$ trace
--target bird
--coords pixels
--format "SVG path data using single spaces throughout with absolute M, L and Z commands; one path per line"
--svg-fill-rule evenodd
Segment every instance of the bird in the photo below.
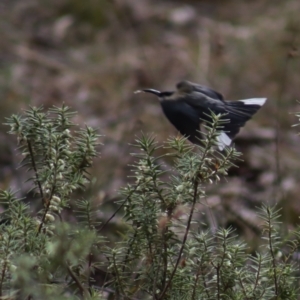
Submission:
M 163 112 L 168 119 L 181 134 L 194 144 L 201 145 L 202 136 L 200 130 L 201 124 L 205 123 L 209 126 L 212 122 L 212 111 L 215 115 L 222 114 L 226 115 L 222 118 L 228 121 L 223 124 L 221 129 L 217 138 L 217 147 L 222 151 L 226 146 L 230 146 L 233 140 L 240 130 L 245 124 L 265 103 L 268 98 L 255 98 L 232 101 L 225 100 L 222 94 L 208 87 L 185 80 L 176 84 L 176 91 L 160 91 L 150 88 L 136 91 L 135 93 L 150 93 L 156 95 L 160 102 Z

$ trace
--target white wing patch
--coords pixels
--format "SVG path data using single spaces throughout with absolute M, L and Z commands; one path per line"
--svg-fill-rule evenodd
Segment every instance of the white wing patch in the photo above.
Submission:
M 250 98 L 252 99 L 238 100 L 244 103 L 246 105 L 258 105 L 260 106 L 264 105 L 267 99 L 268 98 Z
M 219 150 L 223 151 L 222 150 L 227 146 L 231 146 L 230 145 L 232 141 L 226 133 L 222 132 L 217 138 L 217 143 Z

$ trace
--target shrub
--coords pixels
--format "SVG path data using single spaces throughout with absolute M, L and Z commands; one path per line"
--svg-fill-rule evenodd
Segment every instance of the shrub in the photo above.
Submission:
M 100 225 L 97 213 L 98 207 L 89 200 L 75 198 L 74 191 L 84 188 L 89 179 L 88 170 L 97 154 L 98 136 L 95 130 L 89 127 L 77 130 L 71 120 L 73 114 L 65 105 L 45 111 L 41 108 L 29 108 L 22 117 L 14 115 L 7 120 L 11 133 L 17 135 L 23 159 L 22 166 L 27 166 L 31 188 L 24 201 L 11 191 L 1 191 L 0 196 L 4 211 L 2 215 L 0 247 L 1 268 L 0 273 L 0 297 L 14 299 L 230 299 L 297 299 L 298 291 L 294 256 L 299 246 L 299 229 L 292 233 L 285 240 L 280 236 L 279 225 L 280 210 L 274 207 L 263 206 L 258 212 L 264 222 L 261 238 L 263 242 L 258 252 L 251 255 L 246 252 L 247 246 L 234 232 L 234 228 L 220 228 L 213 232 L 205 222 L 195 217 L 195 212 L 205 196 L 205 184 L 218 182 L 242 155 L 233 148 L 227 148 L 222 153 L 216 150 L 216 137 L 224 121 L 222 115 L 213 115 L 213 123 L 208 127 L 201 147 L 188 144 L 184 138 L 172 138 L 163 145 L 168 149 L 166 156 L 171 157 L 174 162 L 173 168 L 168 170 L 162 165 L 163 157 L 156 156 L 156 150 L 160 147 L 152 136 L 143 136 L 136 140 L 137 153 L 133 154 L 137 159 L 133 167 L 134 183 L 122 188 L 118 212 L 123 210 L 125 232 L 117 243 L 110 240 L 110 235 L 103 237 L 103 228 L 110 222 L 117 212 Z

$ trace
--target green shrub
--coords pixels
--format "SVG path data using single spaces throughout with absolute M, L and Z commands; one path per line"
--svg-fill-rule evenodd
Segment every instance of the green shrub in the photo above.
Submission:
M 98 136 L 95 130 L 89 127 L 77 130 L 71 120 L 73 113 L 64 105 L 44 112 L 42 108 L 31 108 L 22 116 L 13 115 L 7 122 L 11 128 L 10 133 L 17 135 L 21 152 L 24 157 L 21 165 L 27 167 L 32 187 L 25 201 L 18 199 L 13 191 L 0 191 L 1 204 L 5 209 L 2 214 L 0 248 L 1 269 L 0 274 L 0 296 L 5 299 L 182 299 L 297 299 L 298 293 L 295 260 L 299 244 L 299 230 L 292 232 L 285 240 L 280 236 L 279 209 L 272 207 L 263 206 L 258 212 L 264 222 L 261 238 L 263 242 L 259 251 L 252 255 L 247 254 L 246 245 L 234 232 L 233 228 L 211 230 L 204 219 L 200 220 L 194 216 L 198 206 L 204 200 L 206 184 L 218 182 L 242 155 L 233 148 L 228 148 L 222 153 L 216 150 L 216 137 L 223 121 L 220 115 L 213 115 L 213 122 L 204 137 L 202 146 L 192 146 L 183 138 L 172 138 L 164 144 L 174 163 L 173 169 L 168 170 L 162 164 L 163 158 L 155 155 L 159 146 L 153 137 L 143 136 L 136 140 L 137 153 L 133 154 L 137 159 L 133 169 L 134 182 L 121 189 L 122 198 L 118 211 L 124 210 L 124 232 L 117 243 L 110 239 L 110 232 L 104 237 L 103 230 L 117 212 L 100 225 L 97 213 L 99 207 L 89 200 L 77 200 L 74 191 L 84 188 L 89 179 L 88 170 L 97 154 Z

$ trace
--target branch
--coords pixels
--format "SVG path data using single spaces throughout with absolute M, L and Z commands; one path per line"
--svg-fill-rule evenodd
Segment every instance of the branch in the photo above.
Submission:
M 85 297 L 89 297 L 89 293 L 88 292 L 84 287 L 78 278 L 72 270 L 68 264 L 66 264 L 67 269 L 69 274 L 76 284 L 79 289 L 82 296 Z
M 173 270 L 170 276 L 169 280 L 163 290 L 160 296 L 159 295 L 159 299 L 163 299 L 169 287 L 178 267 L 186 242 L 190 228 L 193 215 L 196 203 L 198 190 L 199 183 L 199 179 L 197 175 L 196 178 L 194 182 L 194 189 L 193 202 L 190 213 L 186 228 L 185 234 L 183 239 L 182 243 L 177 260 Z
M 32 146 L 30 140 L 27 140 L 27 143 L 31 159 L 32 164 L 35 174 L 36 180 L 40 193 L 44 205 L 45 201 L 41 184 L 40 182 L 38 173 L 34 157 Z
M 124 201 L 120 206 L 111 216 L 106 222 L 102 224 L 103 225 L 99 228 L 98 232 L 99 232 L 106 227 L 106 226 L 115 216 L 121 209 L 126 203 L 131 196 L 137 189 L 139 186 L 139 184 L 137 184 L 134 188 L 124 200 Z

